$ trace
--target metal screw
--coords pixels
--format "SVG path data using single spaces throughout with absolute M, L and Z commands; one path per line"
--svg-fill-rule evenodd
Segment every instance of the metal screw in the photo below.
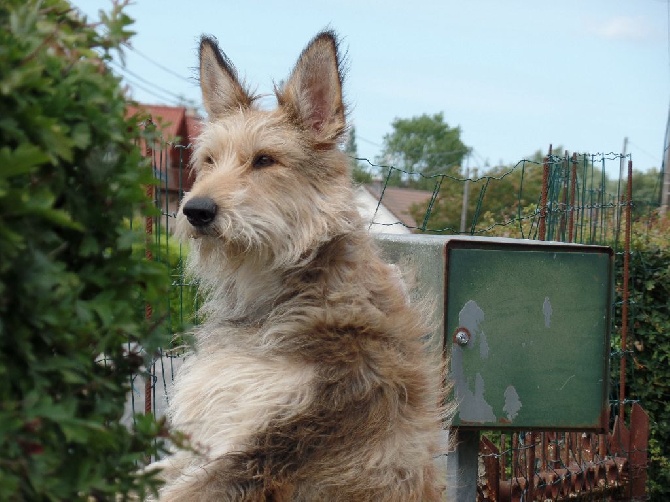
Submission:
M 458 344 L 462 346 L 466 346 L 470 339 L 470 336 L 468 332 L 464 330 L 458 330 L 455 335 L 455 339 Z

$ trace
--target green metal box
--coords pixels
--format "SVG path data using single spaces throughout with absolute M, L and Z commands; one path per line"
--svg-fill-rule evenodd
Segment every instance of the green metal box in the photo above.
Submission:
M 380 235 L 377 240 L 387 259 L 403 268 L 409 267 L 415 276 L 419 294 L 436 299 L 435 325 L 439 335 L 434 338 L 432 350 L 442 350 L 450 360 L 449 377 L 453 385 L 453 398 L 458 401 L 458 411 L 454 421 L 455 426 L 488 429 L 493 428 L 559 430 L 602 430 L 606 427 L 607 415 L 610 344 L 609 336 L 612 302 L 613 252 L 608 247 L 498 238 L 410 235 Z

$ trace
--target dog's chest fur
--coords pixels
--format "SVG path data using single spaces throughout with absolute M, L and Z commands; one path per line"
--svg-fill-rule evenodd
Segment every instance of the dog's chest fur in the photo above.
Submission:
M 271 358 L 255 349 L 232 344 L 221 344 L 224 346 L 203 348 L 186 360 L 176 379 L 170 417 L 175 426 L 191 432 L 191 439 L 196 448 L 201 448 L 207 457 L 216 458 L 226 453 L 243 449 L 254 432 L 265 428 L 270 420 L 282 415 L 298 413 L 310 404 L 314 368 L 305 364 L 299 364 L 281 356 Z M 218 328 L 215 333 L 224 339 L 233 328 Z

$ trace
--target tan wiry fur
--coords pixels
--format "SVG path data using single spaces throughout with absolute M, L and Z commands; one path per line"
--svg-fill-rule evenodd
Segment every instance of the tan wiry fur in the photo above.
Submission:
M 355 207 L 346 157 L 338 147 L 346 128 L 341 86 L 341 66 L 335 34 L 323 31 L 309 43 L 284 86 L 276 90 L 278 107 L 271 111 L 259 109 L 236 75 L 235 69 L 210 38 L 202 38 L 200 53 L 201 88 L 209 119 L 197 143 L 193 164 L 197 176 L 178 213 L 177 234 L 191 244 L 189 267 L 206 299 L 203 309 L 206 320 L 195 332 L 196 350 L 178 373 L 168 415 L 174 427 L 186 432 L 202 452 L 178 452 L 158 464 L 167 483 L 160 493 L 160 501 L 373 501 L 402 502 L 442 500 L 443 480 L 438 478 L 434 464 L 444 419 L 442 362 L 425 351 L 426 315 L 410 304 L 395 272 L 380 259 Z

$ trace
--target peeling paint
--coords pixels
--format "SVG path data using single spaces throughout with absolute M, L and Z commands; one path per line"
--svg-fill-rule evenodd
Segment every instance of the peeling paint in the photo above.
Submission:
M 481 332 L 480 341 L 480 357 L 483 359 L 487 359 L 489 354 L 489 346 L 485 335 L 483 331 Z
M 459 325 L 467 328 L 471 335 L 471 339 L 467 346 L 462 347 L 457 344 L 452 345 L 451 376 L 454 383 L 456 397 L 459 403 L 459 414 L 460 420 L 474 423 L 491 422 L 496 420 L 492 406 L 485 400 L 485 382 L 480 372 L 475 373 L 474 388 L 471 388 L 471 384 L 466 377 L 463 365 L 463 359 L 464 351 L 473 349 L 479 343 L 479 354 L 482 361 L 488 358 L 489 349 L 485 334 L 481 328 L 481 324 L 484 319 L 484 313 L 474 300 L 468 300 L 459 313 Z
M 506 389 L 504 393 L 505 400 L 505 404 L 502 410 L 507 414 L 507 418 L 511 421 L 515 419 L 518 413 L 522 406 L 519 396 L 514 386 L 510 385 Z
M 545 326 L 546 328 L 550 328 L 551 321 L 551 317 L 553 312 L 549 297 L 545 297 L 542 310 L 543 310 L 544 320 Z

